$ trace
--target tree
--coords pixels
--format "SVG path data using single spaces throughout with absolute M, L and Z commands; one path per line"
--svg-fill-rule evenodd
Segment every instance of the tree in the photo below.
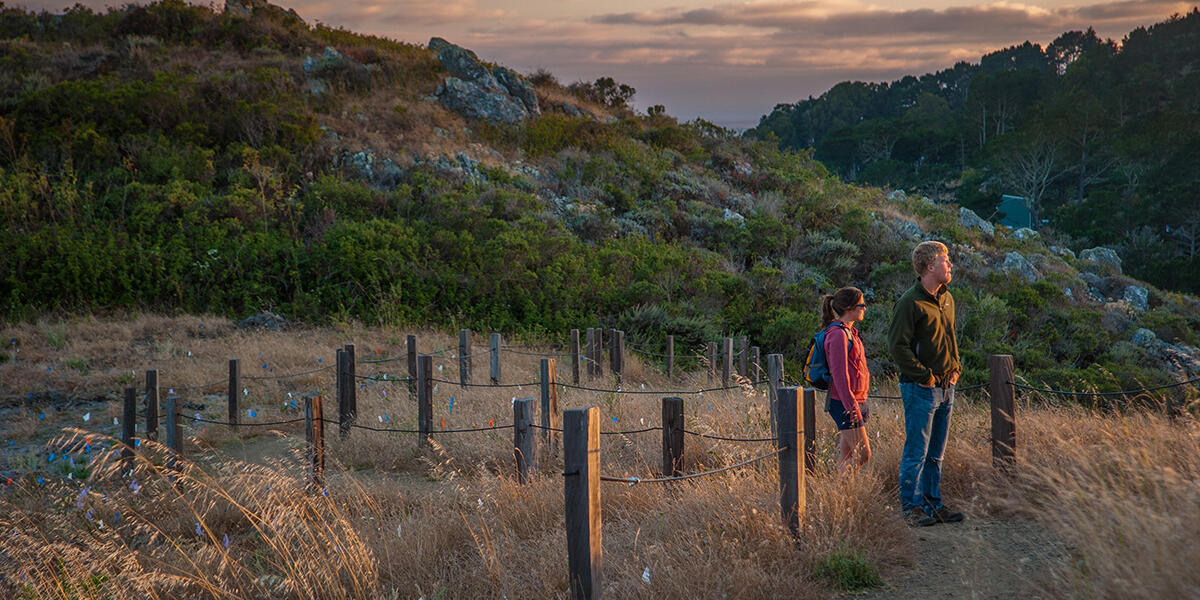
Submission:
M 1035 224 L 1040 224 L 1041 205 L 1045 194 L 1050 185 L 1064 173 L 1059 168 L 1060 152 L 1058 145 L 1042 134 L 1037 134 L 1027 141 L 1015 144 L 1002 154 L 1002 178 L 1006 184 L 1022 196 Z

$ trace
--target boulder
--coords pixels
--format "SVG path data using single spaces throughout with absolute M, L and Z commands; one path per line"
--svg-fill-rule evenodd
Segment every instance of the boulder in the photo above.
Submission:
M 505 67 L 497 67 L 491 71 L 498 83 L 506 89 L 511 96 L 520 100 L 531 115 L 540 115 L 540 110 L 537 97 L 532 85 L 526 80 L 514 71 Z
M 387 190 L 393 188 L 401 183 L 404 177 L 404 170 L 389 158 L 379 159 L 372 150 L 363 150 L 353 154 L 346 152 L 338 156 L 337 165 L 353 176 L 366 182 L 375 188 Z
M 1039 237 L 1038 233 L 1029 228 L 1021 227 L 1013 232 L 1013 237 L 1019 240 L 1025 240 L 1034 238 Z
M 497 87 L 487 88 L 472 82 L 462 80 L 455 77 L 449 77 L 437 90 L 437 96 L 444 106 L 453 111 L 469 118 L 503 124 L 516 124 L 528 118 L 529 114 L 522 103 Z
M 742 225 L 745 221 L 745 217 L 739 213 L 733 211 L 728 208 L 724 208 L 723 217 L 725 220 L 734 222 Z
M 900 190 L 895 190 L 889 193 L 887 197 L 889 201 L 901 202 L 905 201 L 907 197 L 906 192 L 902 189 L 898 189 Z
M 960 225 L 969 229 L 978 229 L 990 236 L 994 236 L 994 225 L 978 216 L 975 212 L 962 206 L 960 209 L 959 221 Z
M 473 51 L 450 43 L 440 38 L 434 37 L 429 44 L 429 48 L 437 51 L 439 60 L 451 75 L 466 81 L 475 82 L 483 87 L 492 88 L 498 88 L 499 84 L 493 76 L 477 57 Z
M 1153 331 L 1144 328 L 1136 330 L 1131 338 L 1131 342 L 1146 349 L 1149 357 L 1157 366 L 1171 374 L 1175 379 L 1180 381 L 1191 378 L 1200 372 L 1200 349 L 1182 344 L 1172 344 L 1159 339 Z
M 234 17 L 247 19 L 252 18 L 256 10 L 270 11 L 283 18 L 284 22 L 290 21 L 295 24 L 305 25 L 304 21 L 294 9 L 285 9 L 278 6 L 272 5 L 265 0 L 225 0 L 224 11 Z
M 1121 260 L 1115 251 L 1110 248 L 1104 247 L 1096 247 L 1082 250 L 1080 254 L 1081 259 L 1113 270 L 1118 274 L 1122 273 L 1121 264 Z
M 451 75 L 437 88 L 436 97 L 449 109 L 468 118 L 487 121 L 496 124 L 515 124 L 540 113 L 537 97 L 532 85 L 513 70 L 502 67 L 489 70 L 472 51 L 434 37 L 427 46 L 438 53 L 438 59 Z
M 244 329 L 258 329 L 281 330 L 287 327 L 287 321 L 282 317 L 270 311 L 266 311 L 247 317 L 238 323 L 238 327 Z
M 924 233 L 920 226 L 913 222 L 897 218 L 892 221 L 894 228 L 899 234 L 908 238 L 922 238 Z
M 1124 289 L 1122 299 L 1129 303 L 1132 307 L 1140 311 L 1145 311 L 1149 309 L 1148 302 L 1148 290 L 1142 286 L 1130 285 Z
M 1072 259 L 1076 259 L 1076 255 L 1073 251 L 1068 248 L 1065 248 L 1051 245 L 1053 246 L 1049 246 L 1050 250 L 1058 255 L 1068 257 Z
M 1006 253 L 1005 257 L 999 268 L 1004 271 L 1011 272 L 1016 274 L 1026 281 L 1031 283 L 1040 279 L 1041 275 L 1030 261 L 1018 252 L 1012 251 Z

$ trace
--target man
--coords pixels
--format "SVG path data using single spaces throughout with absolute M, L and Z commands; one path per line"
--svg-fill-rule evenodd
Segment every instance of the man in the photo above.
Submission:
M 947 438 L 955 388 L 961 369 L 955 331 L 955 304 L 947 286 L 952 277 L 952 265 L 946 245 L 935 241 L 927 241 L 917 245 L 912 254 L 912 262 L 919 280 L 897 301 L 888 339 L 889 352 L 899 368 L 900 388 L 905 418 L 905 440 L 899 470 L 899 489 L 902 512 L 910 525 L 919 526 L 962 521 L 964 515 L 943 505 L 940 493 L 941 464 Z

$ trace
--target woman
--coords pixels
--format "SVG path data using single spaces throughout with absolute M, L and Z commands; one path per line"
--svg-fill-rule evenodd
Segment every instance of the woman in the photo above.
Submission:
M 866 363 L 864 347 L 855 324 L 864 318 L 866 305 L 861 291 L 854 287 L 845 287 L 830 295 L 825 295 L 822 300 L 822 324 L 825 329 L 824 348 L 831 377 L 828 394 L 827 409 L 839 431 L 840 473 L 866 465 L 870 458 L 870 447 L 865 425 L 870 413 L 866 402 L 870 376 Z

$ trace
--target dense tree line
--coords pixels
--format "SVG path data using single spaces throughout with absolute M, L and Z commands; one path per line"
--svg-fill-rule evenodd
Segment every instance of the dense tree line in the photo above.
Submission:
M 1161 286 L 1189 292 L 1200 292 L 1200 172 L 1194 167 L 1200 155 L 1200 13 L 1196 8 L 1159 24 L 1130 31 L 1120 43 L 1100 38 L 1093 30 L 1065 32 L 1046 47 L 1028 42 L 982 56 L 978 64 L 962 62 L 936 73 L 906 77 L 890 83 L 841 82 L 819 97 L 776 106 L 748 135 L 761 139 L 777 139 L 784 148 L 814 148 L 816 158 L 847 181 L 918 191 L 933 198 L 954 201 L 994 218 L 1001 194 L 1023 196 L 1036 223 L 1081 247 L 1108 245 L 1118 250 L 1131 274 Z

